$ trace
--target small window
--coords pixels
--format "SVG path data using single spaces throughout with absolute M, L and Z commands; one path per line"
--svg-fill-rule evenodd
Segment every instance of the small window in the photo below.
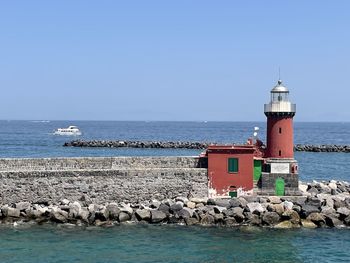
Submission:
M 228 158 L 228 172 L 231 173 L 237 173 L 238 171 L 238 158 Z
M 282 128 L 280 126 L 279 131 L 280 135 L 282 132 Z
M 281 156 L 281 150 L 279 150 L 279 156 Z

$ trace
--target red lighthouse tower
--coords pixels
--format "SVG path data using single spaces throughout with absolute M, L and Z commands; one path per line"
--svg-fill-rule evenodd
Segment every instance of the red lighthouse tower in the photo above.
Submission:
M 279 79 L 277 84 L 271 91 L 271 99 L 269 103 L 264 105 L 264 112 L 267 118 L 267 148 L 265 154 L 265 165 L 261 180 L 261 188 L 265 194 L 284 195 L 294 195 L 298 194 L 298 181 L 297 162 L 294 158 L 293 127 L 293 118 L 296 112 L 296 105 L 291 103 L 289 99 L 289 92 Z
M 295 114 L 295 104 L 292 104 L 289 100 L 289 92 L 287 88 L 282 85 L 282 81 L 278 79 L 278 83 L 271 91 L 271 99 L 270 103 L 264 105 L 264 112 L 267 118 L 267 147 L 266 158 L 285 158 L 294 159 L 294 154 L 293 147 L 294 149 L 293 138 L 293 118 Z

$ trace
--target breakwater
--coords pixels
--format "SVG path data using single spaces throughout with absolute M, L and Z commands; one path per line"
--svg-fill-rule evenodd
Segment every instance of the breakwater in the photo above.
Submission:
M 324 182 L 300 183 L 301 196 L 282 197 L 270 196 L 242 196 L 237 198 L 217 199 L 208 199 L 208 178 L 206 164 L 200 157 L 91 157 L 88 158 L 51 158 L 29 159 L 0 159 L 0 220 L 4 223 L 24 222 L 29 221 L 40 223 L 48 222 L 69 223 L 80 225 L 113 225 L 126 222 L 141 223 L 165 223 L 231 226 L 249 225 L 268 226 L 281 228 L 300 227 L 333 227 L 350 226 L 350 183 L 335 181 Z
M 178 196 L 207 196 L 207 169 L 200 167 L 205 167 L 206 163 L 201 163 L 201 159 L 197 157 L 92 157 L 85 158 L 64 158 L 0 159 L 0 185 L 1 189 L 0 196 L 0 204 L 10 204 L 25 201 L 33 203 L 42 203 L 49 204 L 56 203 L 65 198 L 74 201 L 86 199 L 96 204 L 101 204 L 107 202 L 136 202 L 155 198 L 161 200 Z
M 135 199 L 130 203 L 118 202 L 106 202 L 102 204 L 95 204 L 89 198 L 84 198 L 74 201 L 64 198 L 57 202 L 46 203 L 42 202 L 20 202 L 1 205 L 0 217 L 3 223 L 9 223 L 29 221 L 40 223 L 51 222 L 85 225 L 109 226 L 124 223 L 178 224 L 231 227 L 245 225 L 265 226 L 279 228 L 290 228 L 305 227 L 309 228 L 324 227 L 337 227 L 350 226 L 350 183 L 331 181 L 329 182 L 315 182 L 307 184 L 301 184 L 301 190 L 304 196 L 285 197 L 267 196 L 254 196 L 225 199 L 210 199 L 203 197 L 189 197 L 179 196 L 175 198 L 160 201 L 153 199 L 142 201 Z
M 64 143 L 64 147 L 96 147 L 119 148 L 125 147 L 134 148 L 153 148 L 176 149 L 206 149 L 210 145 L 216 144 L 217 143 L 203 142 L 196 142 L 174 141 L 169 141 L 165 142 L 159 141 L 139 141 L 117 140 L 93 140 L 89 141 L 81 140 L 75 140 L 68 142 Z M 296 144 L 294 147 L 294 151 L 305 152 L 337 152 L 350 153 L 350 145 L 312 145 Z
M 188 142 L 178 141 L 174 142 L 170 141 L 165 142 L 159 141 L 139 141 L 117 140 L 112 141 L 108 140 L 93 140 L 89 141 L 81 140 L 73 140 L 75 141 L 66 142 L 63 146 L 67 147 L 71 146 L 72 147 L 98 147 L 119 148 L 123 147 L 136 148 L 163 148 L 186 149 L 206 149 L 211 143 L 199 142 Z

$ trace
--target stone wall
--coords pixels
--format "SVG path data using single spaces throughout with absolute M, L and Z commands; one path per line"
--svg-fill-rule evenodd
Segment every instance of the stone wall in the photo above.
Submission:
M 193 197 L 207 196 L 207 168 L 200 168 L 199 157 L 108 157 L 104 158 L 54 158 L 32 159 L 0 159 L 0 185 L 1 189 L 0 196 L 0 204 L 9 204 L 27 200 L 32 203 L 56 203 L 65 198 L 73 201 L 78 200 L 88 200 L 97 204 L 108 202 L 120 202 L 135 203 L 146 200 L 156 199 L 161 200 L 178 196 Z
M 206 164 L 198 157 L 74 157 L 72 158 L 6 158 L 0 159 L 0 171 L 26 171 L 71 170 L 103 170 L 134 167 L 143 168 L 197 168 L 201 167 L 206 168 Z

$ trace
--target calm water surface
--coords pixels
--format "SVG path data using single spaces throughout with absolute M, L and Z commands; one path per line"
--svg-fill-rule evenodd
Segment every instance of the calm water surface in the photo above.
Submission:
M 13 227 L 2 227 L 0 234 L 0 252 L 1 262 L 350 262 L 350 230 L 324 229 L 310 230 L 306 229 L 286 230 L 281 230 L 254 228 L 217 228 L 174 226 L 156 226 L 150 225 L 144 226 L 128 225 L 126 226 L 118 226 L 106 229 L 98 228 L 83 229 L 76 227 L 71 228 L 51 226 Z

